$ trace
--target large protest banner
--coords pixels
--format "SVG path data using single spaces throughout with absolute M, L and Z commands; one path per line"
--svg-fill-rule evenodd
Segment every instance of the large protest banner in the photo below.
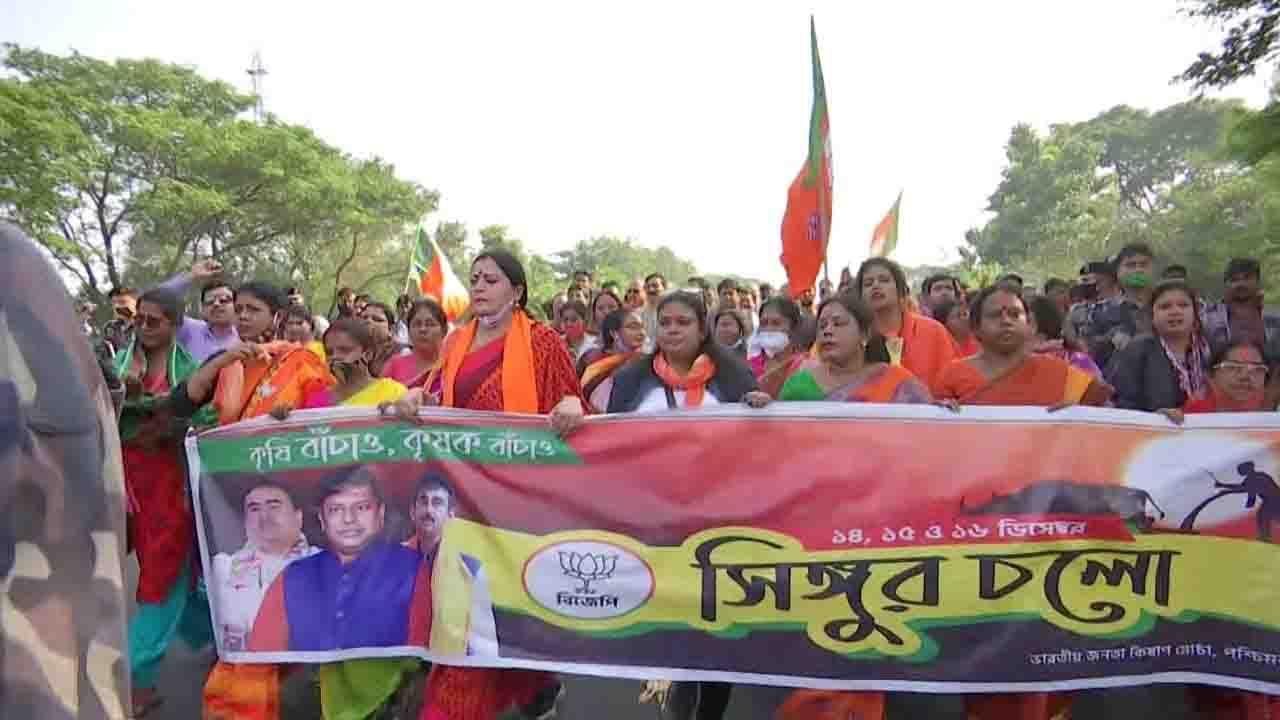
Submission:
M 545 418 L 438 410 L 409 425 L 355 409 L 298 412 L 282 423 L 264 418 L 208 432 L 188 441 L 202 553 L 221 657 L 234 662 L 312 661 L 409 653 L 450 664 L 537 668 L 638 678 L 710 679 L 804 687 L 950 692 L 1080 688 L 1191 681 L 1280 693 L 1280 587 L 1272 526 L 1280 510 L 1280 425 L 1273 415 L 1199 415 L 1178 429 L 1158 416 L 1112 410 L 979 408 L 954 413 L 931 407 L 813 404 L 593 418 L 567 440 L 550 433 Z

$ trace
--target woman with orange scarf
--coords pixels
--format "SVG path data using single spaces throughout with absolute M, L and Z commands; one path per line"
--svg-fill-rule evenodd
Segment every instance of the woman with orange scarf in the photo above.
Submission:
M 170 400 L 178 414 L 190 416 L 203 406 L 216 407 L 219 425 L 268 414 L 278 407 L 299 407 L 306 396 L 333 385 L 335 381 L 323 360 L 302 345 L 272 340 L 274 331 L 287 303 L 285 295 L 277 288 L 266 283 L 250 282 L 238 287 L 234 296 L 237 330 L 242 342 L 211 358 L 171 393 Z M 204 716 L 212 720 L 277 720 L 280 716 L 280 667 L 273 664 L 233 664 L 219 661 L 207 679 L 203 695 Z
M 955 361 L 941 373 L 937 388 L 938 396 L 955 409 L 960 404 L 1021 406 L 1045 406 L 1051 411 L 1075 404 L 1098 406 L 1105 404 L 1111 393 L 1111 388 L 1058 357 L 1034 353 L 1034 334 L 1024 299 L 1015 289 L 1006 285 L 996 285 L 980 291 L 973 303 L 971 323 L 982 347 L 977 356 Z M 1064 693 L 998 693 L 965 696 L 967 715 L 973 720 L 1046 720 L 1069 717 L 1071 697 Z
M 614 311 L 604 318 L 600 325 L 600 336 L 605 344 L 601 349 L 589 351 L 579 360 L 578 365 L 583 394 L 595 411 L 599 412 L 608 407 L 613 385 L 612 377 L 615 372 L 639 353 L 648 340 L 642 311 L 635 309 Z
M 446 407 L 529 414 L 549 414 L 552 428 L 564 435 L 582 424 L 584 407 L 576 373 L 563 341 L 553 329 L 531 320 L 525 309 L 528 297 L 525 270 L 516 258 L 502 249 L 482 252 L 472 263 L 470 300 L 474 319 L 447 337 L 440 372 L 441 395 L 425 393 L 427 399 Z M 429 678 L 421 720 L 489 720 L 515 706 L 527 717 L 541 717 L 553 711 L 563 688 L 553 675 L 539 671 L 475 668 L 435 665 Z M 424 396 L 421 390 L 407 397 L 411 403 Z
M 903 269 L 892 261 L 881 257 L 873 257 L 863 262 L 855 278 L 854 286 L 875 315 L 875 330 L 885 338 L 891 364 L 905 368 L 937 394 L 935 385 L 943 369 L 947 367 L 956 356 L 956 347 L 951 335 L 940 323 L 915 312 L 910 307 L 909 287 Z
M 690 292 L 679 291 L 668 295 L 659 303 L 657 313 L 659 330 L 655 353 L 639 358 L 616 373 L 608 408 L 609 413 L 707 407 L 712 405 L 744 402 L 756 406 L 764 406 L 770 399 L 767 394 L 760 392 L 754 376 L 744 361 L 716 343 L 710 336 L 706 310 L 701 298 Z
M 655 353 L 638 358 L 616 373 L 608 408 L 609 413 L 657 411 L 672 409 L 694 409 L 722 404 L 745 402 L 754 407 L 764 407 L 772 398 L 759 390 L 754 376 L 744 361 L 714 341 L 711 337 L 706 308 L 701 297 L 693 292 L 678 291 L 663 297 L 657 308 L 658 334 Z M 696 709 L 699 720 L 714 720 L 721 717 L 728 705 L 732 686 L 725 682 L 674 683 L 665 696 L 664 704 Z

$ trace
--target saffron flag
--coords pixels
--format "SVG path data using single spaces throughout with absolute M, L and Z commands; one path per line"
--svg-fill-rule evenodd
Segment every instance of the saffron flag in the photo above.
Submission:
M 410 279 L 416 279 L 416 284 L 424 297 L 431 297 L 441 304 L 449 320 L 453 322 L 469 308 L 469 292 L 453 271 L 447 258 L 433 238 L 427 233 L 423 227 L 419 225 L 413 248 L 409 272 Z
M 831 200 L 833 180 L 827 101 L 814 24 L 811 16 L 811 52 L 814 95 L 810 121 L 808 150 L 804 165 L 789 188 L 787 205 L 782 224 L 782 261 L 787 273 L 790 292 L 794 296 L 813 288 L 820 268 L 825 261 L 831 221 Z
M 870 255 L 874 257 L 886 257 L 892 253 L 896 246 L 898 238 L 899 216 L 902 193 L 900 192 L 898 197 L 889 211 L 876 227 L 873 233 L 870 246 Z

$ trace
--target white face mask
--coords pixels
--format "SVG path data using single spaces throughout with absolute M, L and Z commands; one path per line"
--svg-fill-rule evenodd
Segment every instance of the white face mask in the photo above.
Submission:
M 493 329 L 500 325 L 503 319 L 513 311 L 515 301 L 513 300 L 500 307 L 495 313 L 487 315 L 476 315 L 481 326 L 487 329 Z
M 789 334 L 778 331 L 761 331 L 755 335 L 752 342 L 753 346 L 766 354 L 766 356 L 771 358 L 778 354 L 787 348 L 790 342 Z

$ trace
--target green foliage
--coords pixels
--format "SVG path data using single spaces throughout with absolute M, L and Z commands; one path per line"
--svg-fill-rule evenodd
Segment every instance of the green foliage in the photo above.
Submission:
M 1183 13 L 1193 18 L 1211 23 L 1224 29 L 1225 34 L 1217 51 L 1200 53 L 1197 58 L 1180 76 L 1181 80 L 1192 83 L 1197 89 L 1227 86 L 1239 79 L 1252 75 L 1259 64 L 1273 59 L 1276 54 L 1277 32 L 1280 28 L 1280 0 L 1195 0 L 1183 9 Z
M 1192 282 L 1212 292 L 1221 287 L 1221 271 L 1229 258 L 1243 254 L 1277 260 L 1273 240 L 1275 193 L 1280 174 L 1266 162 L 1241 162 L 1268 155 L 1258 147 L 1271 141 L 1269 135 L 1249 135 L 1248 129 L 1270 125 L 1238 102 L 1197 99 L 1152 113 L 1120 105 L 1083 123 L 1055 125 L 1044 135 L 1022 124 L 1012 130 L 1007 147 L 1007 166 L 987 208 L 994 214 L 985 226 L 968 231 L 962 254 L 968 267 L 994 263 L 1021 272 L 1029 283 L 1042 283 L 1048 276 L 1073 277 L 1082 263 L 1107 257 L 1127 242 L 1144 241 L 1154 246 L 1164 261 L 1188 265 Z
M 125 284 L 142 286 L 184 269 L 201 256 L 219 259 L 235 278 L 253 277 L 305 288 L 313 305 L 330 297 L 339 284 L 385 285 L 388 290 L 402 284 L 408 256 L 402 230 L 436 206 L 437 194 L 395 177 L 394 168 L 381 161 L 353 159 L 316 137 L 310 130 L 271 119 L 260 125 L 241 118 L 253 101 L 223 82 L 206 80 L 190 69 L 153 60 L 119 60 L 111 64 L 76 54 L 64 57 L 7 45 L 3 62 L 10 75 L 0 79 L 0 215 L 18 222 L 43 244 L 65 272 L 79 280 L 84 297 L 100 302 L 110 287 Z

